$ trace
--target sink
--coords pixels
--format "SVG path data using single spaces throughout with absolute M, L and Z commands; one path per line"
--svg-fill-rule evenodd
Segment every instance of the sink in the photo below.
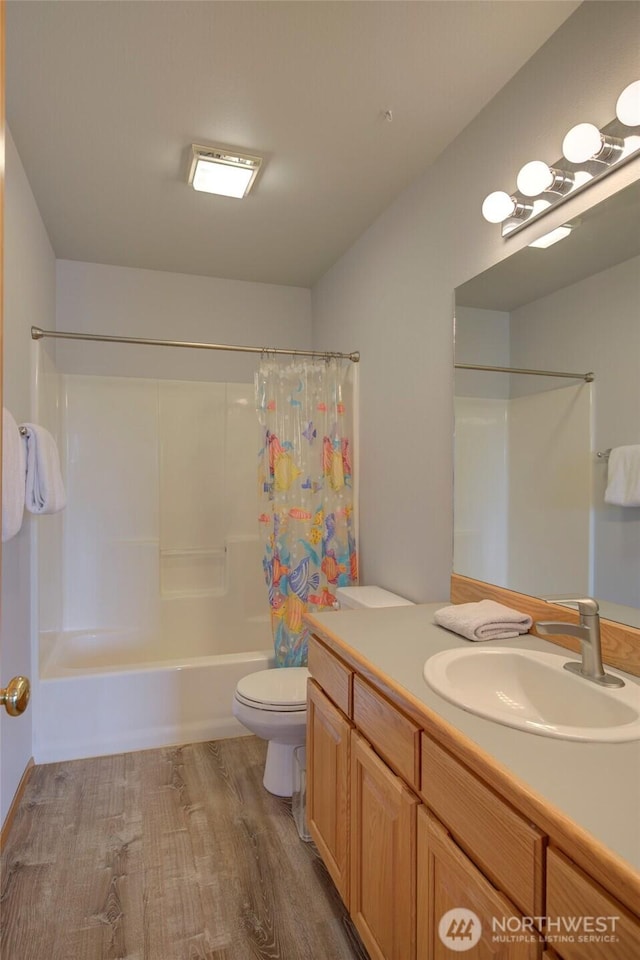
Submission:
M 426 661 L 423 672 L 428 685 L 444 698 L 470 713 L 538 735 L 572 740 L 616 742 L 640 739 L 640 687 L 626 678 L 624 687 L 605 689 L 563 669 L 568 656 L 503 647 L 455 649 L 436 654 Z

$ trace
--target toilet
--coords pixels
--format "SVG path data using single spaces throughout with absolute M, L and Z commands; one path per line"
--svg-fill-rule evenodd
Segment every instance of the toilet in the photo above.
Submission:
M 309 672 L 306 666 L 268 669 L 247 675 L 238 682 L 232 704 L 233 715 L 252 733 L 268 741 L 268 745 L 263 782 L 265 789 L 276 796 L 291 797 L 293 787 L 293 755 L 296 747 L 304 745 L 306 738 L 306 689 Z M 335 592 L 340 609 L 368 608 L 407 605 L 412 602 L 376 586 L 341 587 Z

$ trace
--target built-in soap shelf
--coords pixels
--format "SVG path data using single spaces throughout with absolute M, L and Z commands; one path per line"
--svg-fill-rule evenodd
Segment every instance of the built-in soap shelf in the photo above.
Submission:
M 208 596 L 223 596 L 226 591 L 226 546 L 212 548 L 160 549 L 160 577 L 161 597 L 166 598 Z

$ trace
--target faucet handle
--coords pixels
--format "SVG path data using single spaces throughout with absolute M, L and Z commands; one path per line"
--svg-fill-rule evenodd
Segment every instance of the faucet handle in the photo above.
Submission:
M 573 605 L 577 606 L 580 614 L 584 616 L 597 616 L 600 608 L 596 599 L 588 597 L 576 597 L 575 594 L 561 594 L 539 598 L 546 601 L 560 605 Z

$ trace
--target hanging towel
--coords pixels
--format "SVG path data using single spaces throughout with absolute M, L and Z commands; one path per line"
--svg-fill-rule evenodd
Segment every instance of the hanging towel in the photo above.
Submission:
M 640 506 L 640 444 L 617 447 L 610 451 L 608 463 L 608 481 L 604 498 L 606 503 L 629 507 Z
M 25 432 L 27 466 L 26 467 L 26 509 L 35 514 L 50 514 L 62 510 L 66 505 L 66 496 L 62 479 L 58 451 L 52 435 L 43 427 L 29 423 L 22 424 Z
M 518 611 L 489 599 L 476 602 L 450 605 L 435 612 L 434 618 L 436 623 L 472 641 L 515 638 L 521 634 L 527 633 L 532 625 L 532 618 Z
M 15 536 L 21 528 L 25 504 L 25 482 L 26 460 L 24 443 L 15 420 L 9 411 L 3 408 L 2 471 L 2 541 L 5 542 Z

